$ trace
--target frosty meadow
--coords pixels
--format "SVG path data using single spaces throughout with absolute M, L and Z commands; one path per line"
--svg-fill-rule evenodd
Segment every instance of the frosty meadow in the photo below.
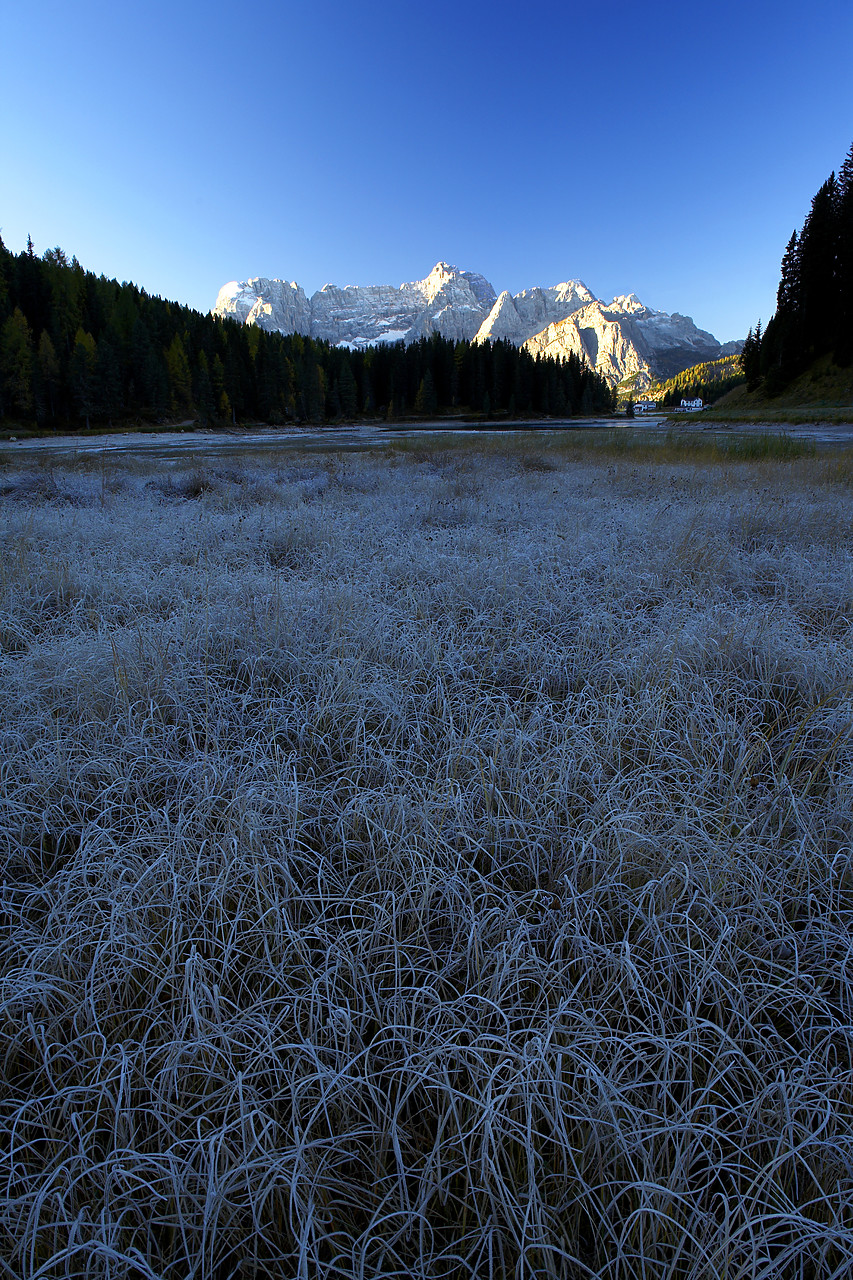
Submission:
M 486 1280 L 842 1280 L 853 1271 L 853 849 L 851 455 L 779 449 L 760 459 L 675 444 L 631 447 L 566 437 L 399 443 L 390 449 L 175 461 L 87 457 L 1 466 L 0 667 L 3 802 L 0 1173 L 0 1264 L 11 1278 L 132 1280 Z

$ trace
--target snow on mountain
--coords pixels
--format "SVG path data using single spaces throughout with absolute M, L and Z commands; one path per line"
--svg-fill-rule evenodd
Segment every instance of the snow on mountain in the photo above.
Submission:
M 582 357 L 612 384 L 638 374 L 637 390 L 656 377 L 668 377 L 691 365 L 739 349 L 739 344 L 719 344 L 711 334 L 697 328 L 690 317 L 648 309 L 635 294 L 616 296 L 609 304 L 598 299 L 581 280 L 570 280 L 547 288 L 533 287 L 513 296 L 506 290 L 498 296 L 484 276 L 440 261 L 424 279 L 399 285 L 339 286 L 328 284 L 309 298 L 297 283 L 263 278 L 229 282 L 220 290 L 212 313 L 275 332 L 297 332 L 353 349 L 381 342 L 414 341 L 436 332 L 449 339 L 484 341 L 508 340 L 535 353 L 540 352 L 562 358 L 572 353 Z
M 389 332 L 408 334 L 423 306 L 423 297 L 414 285 L 403 285 L 399 289 L 387 285 L 338 287 L 328 283 L 310 298 L 310 336 L 335 343 L 345 342 L 357 347 L 387 340 Z
M 311 306 L 302 287 L 294 282 L 258 277 L 245 282 L 232 281 L 220 289 L 212 314 L 222 316 L 230 316 L 246 324 L 254 324 L 263 329 L 274 332 L 311 334 Z
M 230 282 L 221 289 L 213 309 L 214 315 L 229 316 L 274 332 L 297 332 L 356 348 L 384 341 L 412 341 L 436 331 L 449 338 L 473 338 L 495 301 L 494 289 L 482 276 L 439 261 L 425 279 L 400 285 L 338 286 L 327 284 L 308 299 L 300 286 L 284 281 L 253 278 L 244 282 Z
M 443 337 L 456 340 L 473 338 L 496 298 L 493 288 L 485 278 L 477 273 L 463 272 L 456 267 L 440 261 L 427 278 L 408 287 L 422 290 L 425 304 L 412 326 L 409 340 L 427 337 L 432 332 L 439 332 Z

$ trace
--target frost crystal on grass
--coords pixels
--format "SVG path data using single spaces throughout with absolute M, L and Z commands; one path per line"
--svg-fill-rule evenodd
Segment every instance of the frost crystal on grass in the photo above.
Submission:
M 372 452 L 191 462 L 158 472 L 152 461 L 7 469 L 0 533 L 0 909 L 3 917 L 0 1259 L 20 1278 L 378 1280 L 581 1280 L 843 1280 L 853 1272 L 853 758 L 853 592 L 848 459 L 718 460 L 691 449 L 619 450 L 511 439 Z

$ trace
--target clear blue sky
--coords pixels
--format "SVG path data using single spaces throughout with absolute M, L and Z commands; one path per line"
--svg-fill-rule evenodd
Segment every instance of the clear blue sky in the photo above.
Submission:
M 258 0 L 250 5 L 192 0 L 130 2 L 32 0 L 5 8 L 0 24 L 4 85 L 0 132 L 0 235 L 14 252 L 32 235 L 37 252 L 59 244 L 88 267 L 207 311 L 224 282 L 259 274 L 297 280 L 310 293 L 325 283 L 397 283 L 425 275 L 439 258 L 485 274 L 499 292 L 580 277 L 599 297 L 634 291 L 651 307 L 682 311 L 726 341 L 772 313 L 781 254 L 819 185 L 842 161 L 853 139 L 853 3 L 849 0 L 720 0 L 713 4 L 669 0 L 503 3 L 498 0 L 362 1 Z

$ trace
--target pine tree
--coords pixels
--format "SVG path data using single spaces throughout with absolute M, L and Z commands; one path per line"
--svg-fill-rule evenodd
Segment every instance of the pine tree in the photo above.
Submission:
M 51 249 L 46 250 L 42 256 L 43 261 L 62 268 L 71 267 L 66 253 L 59 245 Z
M 740 364 L 746 379 L 747 389 L 751 391 L 758 386 L 761 376 L 760 366 L 761 348 L 761 324 L 760 319 L 755 333 L 750 329 L 744 343 L 740 356 Z
M 192 391 L 190 369 L 185 347 L 179 335 L 175 334 L 165 356 L 168 374 L 172 408 L 173 412 L 180 414 L 192 413 Z
M 33 348 L 32 335 L 26 318 L 19 307 L 15 307 L 14 311 L 4 324 L 0 333 L 0 404 L 3 410 L 27 418 L 33 413 L 34 406 L 33 383 Z
M 98 413 L 105 416 L 111 421 L 114 416 L 120 414 L 124 406 L 122 380 L 117 350 L 108 335 L 104 335 L 98 344 L 97 351 L 95 403 Z
M 838 177 L 838 235 L 837 274 L 839 303 L 838 314 L 838 327 L 835 346 L 835 357 L 838 364 L 846 365 L 853 362 L 853 144 L 850 149 L 841 167 Z
M 10 313 L 11 309 L 9 297 L 9 272 L 12 261 L 12 256 L 6 248 L 0 236 L 0 323 L 4 322 Z
M 433 376 L 428 368 L 420 382 L 415 400 L 414 407 L 416 412 L 429 416 L 435 415 L 438 407 Z
M 780 281 L 777 292 L 777 313 L 799 314 L 801 307 L 801 259 L 799 242 L 796 230 L 794 230 L 786 248 L 782 261 Z
M 61 371 L 59 361 L 48 331 L 44 330 L 40 337 L 38 346 L 37 359 L 39 375 L 39 383 L 43 400 L 43 406 L 47 416 L 51 418 L 56 417 L 58 394 Z
M 94 336 L 80 328 L 77 332 L 69 368 L 69 372 L 72 390 L 79 414 L 85 418 L 87 430 L 90 425 L 90 416 L 95 410 L 96 398 L 97 347 Z
M 342 414 L 347 418 L 354 418 L 358 410 L 358 396 L 356 383 L 351 366 L 349 358 L 345 357 L 342 363 L 338 379 L 338 390 Z
M 361 410 L 365 415 L 369 415 L 373 413 L 375 409 L 375 402 L 373 388 L 373 380 L 370 366 L 365 362 L 362 368 L 360 383 L 361 393 Z
M 198 407 L 199 415 L 202 423 L 207 425 L 213 422 L 216 416 L 216 403 L 210 373 L 209 364 L 205 352 L 201 351 L 198 358 L 195 385 L 195 400 Z
M 224 368 L 220 356 L 216 353 L 210 366 L 210 375 L 215 412 L 215 416 L 222 422 L 228 422 L 231 417 L 231 409 L 225 389 Z
M 799 281 L 802 323 L 802 350 L 805 358 L 812 358 L 830 349 L 836 333 L 839 307 L 837 272 L 838 238 L 838 212 L 839 194 L 834 172 L 821 187 L 813 199 L 799 240 Z
M 748 337 L 742 360 L 748 388 L 753 391 L 763 376 L 765 393 L 776 394 L 815 357 L 833 353 L 837 361 L 853 360 L 853 150 L 852 146 L 837 177 L 833 172 L 816 193 L 800 233 L 791 235 L 782 260 L 776 310 L 763 336 L 759 332 Z
M 321 366 L 316 360 L 312 360 L 307 375 L 305 392 L 306 416 L 309 421 L 320 424 L 325 416 L 326 412 L 326 379 L 324 371 Z

